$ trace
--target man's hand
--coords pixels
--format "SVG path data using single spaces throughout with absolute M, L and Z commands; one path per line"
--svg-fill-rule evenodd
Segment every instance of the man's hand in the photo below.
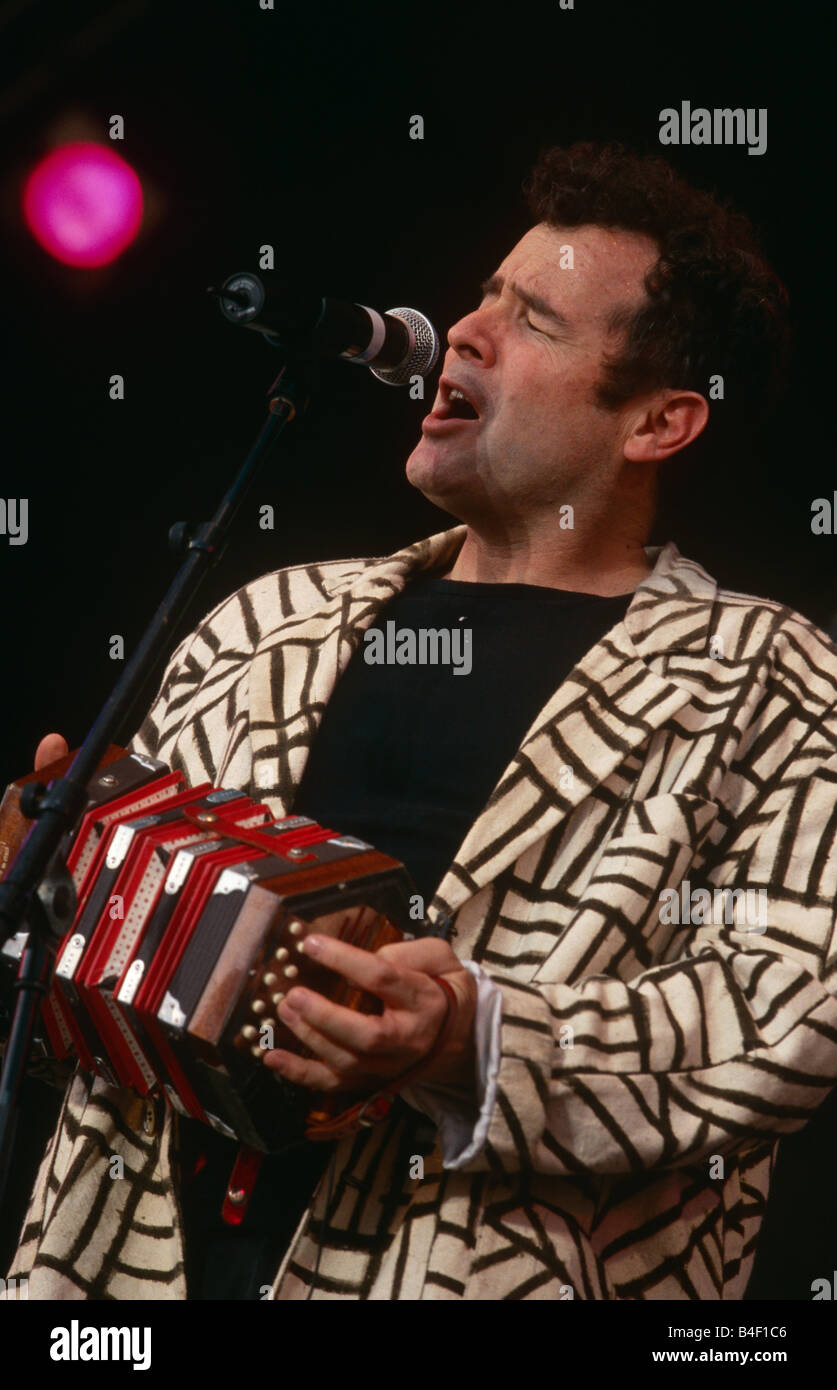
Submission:
M 477 992 L 475 979 L 463 968 L 448 943 L 433 937 L 386 946 L 373 954 L 330 937 L 316 935 L 306 938 L 303 949 L 326 966 L 380 998 L 385 1006 L 382 1015 L 368 1015 L 333 1003 L 317 993 L 298 987 L 289 991 L 278 1012 L 281 1020 L 316 1056 L 310 1060 L 279 1049 L 266 1052 L 264 1063 L 291 1081 L 320 1092 L 375 1090 L 419 1063 L 430 1052 L 446 1019 L 446 996 L 430 975 L 443 975 L 456 993 L 459 1008 L 447 1044 L 416 1083 L 474 1088 L 476 1084 L 475 1053 L 473 1031 Z

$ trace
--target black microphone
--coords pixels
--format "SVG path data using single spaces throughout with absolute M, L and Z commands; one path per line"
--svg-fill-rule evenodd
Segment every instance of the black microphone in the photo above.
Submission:
M 296 346 L 324 357 L 336 356 L 353 363 L 369 367 L 380 380 L 393 385 L 407 384 L 413 375 L 427 376 L 433 368 L 439 355 L 439 339 L 430 321 L 415 309 L 399 307 L 382 314 L 366 306 L 320 296 L 284 281 L 268 282 L 248 271 L 229 276 L 219 289 L 211 286 L 208 292 L 218 298 L 223 315 L 234 324 L 255 329 L 291 348 Z

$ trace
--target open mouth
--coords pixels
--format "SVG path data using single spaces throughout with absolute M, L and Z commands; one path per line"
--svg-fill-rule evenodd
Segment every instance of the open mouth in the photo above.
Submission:
M 442 408 L 435 413 L 441 414 L 443 418 L 451 418 L 467 420 L 474 420 L 480 417 L 475 407 L 465 394 L 459 388 L 452 388 L 447 393 L 447 399 L 442 401 Z
M 439 384 L 437 401 L 429 418 L 436 422 L 457 420 L 464 421 L 474 421 L 480 419 L 478 406 L 465 390 L 442 377 Z

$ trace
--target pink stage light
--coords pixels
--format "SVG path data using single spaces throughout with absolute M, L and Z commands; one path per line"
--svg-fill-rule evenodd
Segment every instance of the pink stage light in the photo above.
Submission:
M 25 220 L 34 237 L 49 254 L 65 264 L 77 267 L 95 267 L 105 265 L 116 259 L 136 237 L 142 219 L 143 201 L 141 184 L 134 170 L 117 154 L 106 146 L 87 142 L 67 144 L 52 152 L 34 169 L 25 186 L 23 204 Z

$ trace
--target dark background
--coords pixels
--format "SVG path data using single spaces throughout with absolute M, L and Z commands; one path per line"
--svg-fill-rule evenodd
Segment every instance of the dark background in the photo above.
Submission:
M 815 61 L 824 39 L 808 21 L 759 3 L 633 4 L 628 0 L 577 0 L 573 11 L 536 0 L 499 8 L 477 5 L 322 4 L 262 11 L 257 0 L 211 0 L 183 5 L 147 0 L 60 6 L 41 0 L 8 0 L 0 6 L 0 48 L 6 68 L 0 99 L 0 217 L 7 253 L 1 297 L 8 334 L 3 377 L 3 497 L 29 497 L 29 542 L 14 548 L 0 535 L 4 716 L 0 774 L 3 783 L 27 771 L 42 733 L 56 728 L 77 746 L 119 673 L 108 655 L 111 634 L 123 634 L 129 653 L 174 572 L 165 537 L 173 520 L 208 516 L 260 425 L 275 363 L 262 338 L 227 325 L 203 291 L 221 276 L 257 265 L 260 244 L 273 244 L 278 269 L 327 293 L 383 307 L 412 303 L 443 330 L 477 302 L 476 287 L 529 225 L 519 187 L 541 146 L 584 138 L 620 139 L 658 153 L 659 110 L 681 104 L 768 108 L 768 153 L 752 157 L 745 147 L 666 147 L 663 153 L 692 181 L 731 198 L 752 217 L 795 305 L 797 353 L 790 393 L 774 426 L 746 455 L 701 457 L 667 534 L 727 586 L 780 599 L 825 626 L 837 605 L 833 537 L 811 535 L 811 502 L 834 489 L 823 357 L 828 224 L 819 222 L 829 115 Z M 381 554 L 453 523 L 408 486 L 402 470 L 428 406 L 343 363 L 327 366 L 319 398 L 258 481 L 222 566 L 206 582 L 181 631 L 246 579 L 282 565 L 358 554 Z M 40 156 L 70 138 L 106 139 L 111 114 L 125 116 L 125 139 L 113 145 L 141 175 L 146 195 L 145 225 L 136 243 L 111 268 L 81 272 L 55 263 L 31 239 L 18 212 L 23 181 Z M 837 1267 L 837 1125 L 829 1102 L 800 1136 L 784 1141 L 751 1293 L 778 1298 L 810 1298 L 810 1283 Z M 47 1091 L 28 1084 L 25 1138 L 5 1223 L 9 1245 L 48 1116 Z M 276 531 L 258 529 L 258 507 L 275 506 Z M 108 378 L 125 375 L 125 401 L 108 400 Z M 150 687 L 122 735 L 130 738 L 153 692 Z M 424 116 L 425 140 L 409 139 L 409 119 Z

